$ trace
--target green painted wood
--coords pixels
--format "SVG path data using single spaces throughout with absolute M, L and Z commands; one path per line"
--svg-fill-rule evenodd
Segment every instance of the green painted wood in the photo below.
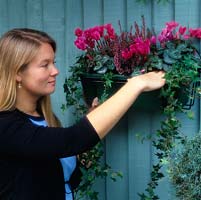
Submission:
M 8 20 L 9 19 L 8 16 L 8 4 L 7 0 L 1 0 L 0 9 L 0 31 L 1 35 L 8 30 L 9 25 Z
M 161 29 L 165 27 L 165 23 L 173 20 L 174 18 L 174 1 L 169 1 L 171 2 L 166 3 L 166 5 L 154 3 L 153 6 L 153 26 L 157 33 L 158 33 L 162 30 Z M 171 191 L 171 186 L 168 180 L 168 176 L 165 176 L 160 182 L 159 186 L 156 190 L 158 195 L 160 198 L 161 199 L 172 199 L 170 191 Z M 160 114 L 156 115 L 158 116 L 153 116 L 152 127 L 152 133 L 154 134 L 159 127 L 160 127 L 160 123 L 159 121 L 161 118 Z M 151 152 L 153 152 L 149 155 L 152 157 L 152 161 L 151 163 L 153 164 L 158 161 L 157 160 L 155 156 L 156 151 L 157 150 L 152 147 L 151 148 Z M 165 175 L 167 174 L 166 171 L 167 169 L 164 167 L 162 170 L 162 171 Z
M 8 22 L 8 28 L 19 27 L 26 27 L 26 19 L 27 13 L 26 4 L 26 0 L 20 0 L 17 4 L 15 0 L 7 0 L 8 10 L 7 8 L 8 15 L 8 19 L 7 24 Z
M 162 30 L 160 29 L 164 27 L 165 27 L 165 23 L 170 21 L 174 20 L 174 14 L 175 16 L 174 7 L 175 7 L 174 2 L 175 1 L 171 0 L 165 4 L 165 6 L 162 4 L 157 4 L 156 1 L 153 5 L 153 14 L 152 16 L 153 20 L 153 24 L 152 24 L 157 33 Z
M 103 24 L 103 20 L 102 15 L 103 17 L 103 12 L 102 1 L 100 0 L 95 0 L 97 1 L 91 0 L 83 0 L 83 28 L 86 29 L 86 28 L 95 26 L 102 25 Z M 106 194 L 107 194 L 106 189 L 106 180 L 104 179 L 99 179 L 97 182 L 97 183 L 94 188 L 99 192 L 99 199 L 103 199 L 103 200 L 107 199 Z M 105 162 L 105 155 L 107 155 L 107 153 L 106 153 L 103 158 L 103 162 Z M 104 149 L 106 149 L 105 144 L 108 142 L 105 142 L 103 146 Z M 107 150 L 105 151 L 107 152 Z
M 121 25 L 123 29 L 126 29 L 126 24 L 127 26 L 126 19 L 126 1 L 122 0 L 104 0 L 103 3 L 103 10 L 104 8 L 103 15 L 104 23 L 112 23 L 115 30 L 119 30 L 118 20 L 120 20 Z
M 123 173 L 123 178 L 121 179 L 116 179 L 119 181 L 115 182 L 111 181 L 108 177 L 106 184 L 106 199 L 113 199 L 117 200 L 124 199 L 128 199 L 128 181 L 129 177 L 128 170 L 128 150 L 127 146 L 128 142 L 127 137 L 127 126 L 127 116 L 124 116 L 124 117 L 121 121 L 111 132 L 106 139 L 106 151 L 105 153 L 106 161 L 114 170 L 119 171 Z
M 129 199 L 137 199 L 139 198 L 138 193 L 142 193 L 144 191 L 144 187 L 147 183 L 149 181 L 149 177 L 151 160 L 150 154 L 151 148 L 150 141 L 145 141 L 142 143 L 140 139 L 136 136 L 140 134 L 140 137 L 146 137 L 151 134 L 150 130 L 151 120 L 150 116 L 151 117 L 150 113 L 147 112 L 142 110 L 140 111 L 134 106 L 129 110 L 128 117 L 128 145 L 129 169 L 128 174 L 129 172 L 129 181 L 128 185 L 129 189 Z
M 128 120 L 128 138 L 127 136 L 128 144 L 128 173 L 127 171 L 129 177 L 127 185 L 128 187 L 128 199 L 139 199 L 138 193 L 143 193 L 144 187 L 149 180 L 150 167 L 151 161 L 150 151 L 151 149 L 151 145 L 149 141 L 145 141 L 143 144 L 137 139 L 136 135 L 140 134 L 143 137 L 150 134 L 150 113 L 144 110 L 139 109 L 134 105 L 129 111 L 127 116 Z M 127 0 L 127 27 L 129 30 L 130 26 L 134 26 L 135 20 L 141 28 L 142 24 L 142 20 L 141 16 L 143 15 L 145 19 L 147 27 L 150 27 L 152 23 L 152 18 L 150 17 L 152 12 L 152 7 L 150 1 L 145 7 L 135 1 L 131 0 Z
M 125 130 L 127 129 L 127 121 L 125 117 L 118 125 L 118 126 L 114 128 L 110 135 L 106 139 L 106 162 L 111 165 L 114 169 L 122 171 L 124 175 L 123 179 L 115 183 L 114 183 L 107 179 L 106 186 L 106 199 L 116 199 L 114 200 L 127 199 L 128 197 L 128 177 L 127 170 L 128 172 L 127 151 L 127 134 Z M 123 29 L 127 28 L 126 27 L 126 15 L 125 17 L 126 11 L 126 1 L 120 0 L 109 0 L 111 1 L 104 0 L 104 5 L 103 9 L 104 17 L 104 23 L 112 23 L 112 24 L 115 29 L 115 30 L 119 32 L 119 28 L 118 21 L 119 20 Z
M 157 193 L 160 199 L 173 199 L 173 197 L 171 197 L 171 192 L 170 194 L 171 189 L 171 185 L 170 185 L 166 171 L 167 171 L 167 167 L 165 165 L 161 170 L 165 176 L 164 178 L 160 180 L 160 184 L 159 185 L 156 189 L 156 193 Z M 156 114 L 158 115 L 153 116 L 152 121 L 152 134 L 154 135 L 156 132 L 159 127 L 160 129 L 160 120 L 163 119 L 163 116 L 161 116 L 161 113 Z M 156 163 L 157 162 L 157 158 L 155 157 L 156 149 L 152 147 L 151 146 L 152 155 L 151 153 L 152 159 L 152 165 Z
M 65 1 L 65 24 L 64 37 L 62 40 L 64 44 L 64 56 L 63 61 L 64 59 L 64 65 L 63 67 L 64 71 L 64 75 L 67 76 L 69 75 L 69 69 L 71 65 L 73 65 L 76 59 L 76 56 L 82 54 L 80 53 L 82 52 L 75 48 L 74 43 L 75 38 L 74 34 L 74 30 L 78 27 L 83 28 L 83 5 L 82 0 L 67 0 L 69 1 Z M 64 121 L 63 124 L 66 125 L 72 125 L 74 122 L 74 118 L 72 113 L 72 109 L 68 109 L 65 113 L 64 117 Z M 66 102 L 61 102 L 64 103 Z
M 64 28 L 65 12 L 65 1 L 61 0 L 60 1 L 50 0 L 44 0 L 46 1 L 42 1 L 43 15 L 43 20 L 42 18 L 43 26 L 43 30 L 49 33 L 56 41 L 58 46 L 56 54 L 56 65 L 60 72 L 60 74 L 57 78 L 56 92 L 52 95 L 52 102 L 54 106 L 54 110 L 57 115 L 59 115 L 62 122 L 63 124 L 66 120 L 65 115 L 61 115 L 61 111 L 60 106 L 61 108 L 61 102 L 64 102 L 65 100 L 63 92 L 63 85 L 60 83 L 64 82 L 65 76 L 65 72 L 64 61 L 65 57 L 64 52 L 65 45 L 64 43 L 65 37 L 64 39 L 64 34 L 65 26 Z
M 132 0 L 127 0 L 127 23 L 126 21 L 128 30 L 132 24 L 133 27 L 135 20 L 140 26 L 142 21 L 141 18 L 141 16 L 144 16 L 146 21 L 146 25 L 147 27 L 151 27 L 152 21 L 151 12 L 152 14 L 152 6 L 150 2 L 151 1 L 146 1 L 149 2 L 145 5 L 147 6 L 142 6 L 142 4 L 140 4 L 136 1 Z
M 102 25 L 103 23 L 103 5 L 101 0 L 95 0 L 97 1 L 91 0 L 84 0 L 83 3 L 83 12 L 84 24 L 84 28 L 93 27 L 93 26 Z M 90 18 L 89 16 L 90 14 Z
M 68 74 L 68 70 L 70 66 L 74 63 L 76 59 L 75 58 L 76 55 L 80 55 L 81 53 L 82 52 L 75 48 L 74 41 L 75 39 L 74 32 L 77 27 L 83 28 L 83 7 L 82 0 L 68 0 L 66 4 L 65 5 L 65 37 L 63 43 L 64 41 L 65 47 L 65 60 L 66 74 Z M 74 12 L 75 16 L 73 14 Z
M 27 10 L 28 15 L 26 16 L 27 26 L 27 27 L 41 30 L 43 29 L 43 10 L 42 1 L 40 0 L 27 0 L 26 4 Z
M 137 3 L 135 0 L 87 0 L 29 0 L 0 0 L 0 34 L 14 27 L 29 27 L 44 30 L 54 37 L 57 43 L 58 47 L 56 58 L 60 74 L 57 80 L 56 92 L 52 96 L 52 101 L 55 112 L 61 120 L 64 125 L 69 125 L 73 123 L 74 119 L 71 109 L 63 114 L 60 109 L 61 104 L 65 101 L 63 90 L 63 83 L 69 68 L 75 61 L 75 57 L 81 54 L 81 51 L 76 49 L 74 45 L 74 30 L 78 27 L 85 28 L 106 23 L 112 23 L 116 30 L 118 30 L 118 20 L 120 20 L 123 30 L 128 29 L 136 20 L 140 25 L 141 21 L 141 15 L 145 16 L 147 27 L 153 26 L 157 32 L 164 27 L 165 22 L 175 20 L 183 25 L 194 27 L 201 26 L 201 0 L 170 0 L 165 5 L 156 3 L 152 0 L 145 5 Z M 153 110 L 144 109 L 133 106 L 114 129 L 104 142 L 105 154 L 104 161 L 111 165 L 113 169 L 118 170 L 123 172 L 123 179 L 113 183 L 110 179 L 97 181 L 95 188 L 100 192 L 99 197 L 100 200 L 139 200 L 138 192 L 143 192 L 150 177 L 151 164 L 155 161 L 154 152 L 150 141 L 146 141 L 142 144 L 136 136 L 136 134 L 142 134 L 142 136 L 153 135 L 159 126 L 160 119 L 163 117 L 157 109 Z M 192 109 L 195 114 L 195 120 L 189 120 L 183 115 L 178 115 L 182 121 L 181 131 L 190 137 L 196 134 L 200 128 L 200 104 L 198 99 Z M 161 200 L 170 200 L 175 199 L 174 194 L 174 190 L 168 180 L 168 175 L 161 181 L 157 191 Z
M 183 1 L 175 1 L 175 10 L 178 12 L 175 12 L 175 20 L 178 21 L 183 24 L 194 27 L 194 28 L 198 26 L 200 23 L 200 4 L 201 2 L 198 0 L 185 0 Z

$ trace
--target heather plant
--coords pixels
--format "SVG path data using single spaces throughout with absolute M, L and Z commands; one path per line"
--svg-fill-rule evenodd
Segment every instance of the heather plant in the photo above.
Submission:
M 135 22 L 134 24 L 135 30 L 133 34 L 133 27 L 131 27 L 129 32 L 122 31 L 121 25 L 119 21 L 120 34 L 118 35 L 115 31 L 111 24 L 106 24 L 101 26 L 97 26 L 83 30 L 79 28 L 75 29 L 75 34 L 77 37 L 75 41 L 76 48 L 83 50 L 85 54 L 82 61 L 82 65 L 83 71 L 90 73 L 94 73 L 103 74 L 110 72 L 114 74 L 131 75 L 134 71 L 138 70 L 139 72 L 146 62 L 147 62 L 150 51 L 151 44 L 155 43 L 155 38 L 152 34 L 150 30 L 146 28 L 146 26 L 143 16 L 142 19 L 142 28 L 140 29 L 139 25 Z

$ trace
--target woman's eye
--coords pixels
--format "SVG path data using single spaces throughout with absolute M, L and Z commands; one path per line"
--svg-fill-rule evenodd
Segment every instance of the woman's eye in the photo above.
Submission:
M 48 63 L 46 64 L 41 65 L 41 67 L 48 67 Z

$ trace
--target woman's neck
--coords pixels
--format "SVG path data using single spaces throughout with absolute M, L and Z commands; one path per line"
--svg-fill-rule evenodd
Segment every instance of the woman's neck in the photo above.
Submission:
M 17 94 L 16 107 L 19 110 L 29 115 L 36 116 L 36 117 L 40 116 L 40 115 L 37 110 L 37 106 L 38 98 L 31 96 L 25 95 L 24 94 L 22 90 L 19 90 Z
M 36 117 L 40 116 L 40 115 L 37 110 L 36 107 L 37 107 L 36 103 L 32 103 L 32 105 L 30 102 L 24 103 L 17 102 L 16 107 L 17 109 L 29 115 L 36 116 Z

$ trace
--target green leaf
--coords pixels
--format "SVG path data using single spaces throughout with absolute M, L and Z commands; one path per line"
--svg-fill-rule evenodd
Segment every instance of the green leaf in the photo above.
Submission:
M 173 59 L 178 60 L 182 58 L 181 52 L 178 50 L 167 50 L 167 53 L 169 57 Z
M 188 110 L 187 115 L 189 119 L 194 119 L 195 117 L 194 112 L 193 111 L 189 111 Z
M 166 51 L 165 51 L 163 56 L 164 60 L 165 63 L 170 65 L 171 63 L 171 65 L 176 63 L 177 61 L 169 56 L 169 53 Z
M 95 71 L 96 71 L 100 70 L 103 66 L 102 62 L 98 61 L 97 63 L 96 61 L 96 64 L 93 69 Z
M 107 71 L 107 67 L 104 66 L 99 69 L 97 71 L 98 74 L 105 74 Z

